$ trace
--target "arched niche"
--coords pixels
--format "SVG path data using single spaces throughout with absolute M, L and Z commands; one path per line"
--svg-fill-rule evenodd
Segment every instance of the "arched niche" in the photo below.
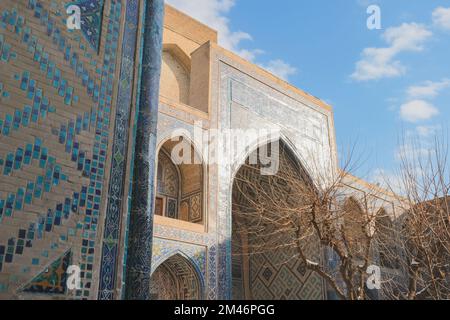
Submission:
M 190 59 L 176 44 L 164 44 L 162 58 L 162 65 L 160 87 L 160 95 L 174 102 L 189 105 L 190 85 L 191 64 Z
M 350 253 L 360 259 L 363 259 L 366 253 L 367 248 L 366 243 L 367 236 L 370 231 L 370 227 L 368 219 L 369 218 L 368 214 L 361 203 L 354 197 L 352 196 L 346 198 L 340 211 L 340 215 L 343 225 L 343 230 L 348 244 L 347 246 Z
M 204 224 L 205 221 L 203 200 L 204 196 L 204 181 L 203 164 L 201 158 L 190 141 L 183 137 L 179 137 L 165 141 L 160 148 L 158 153 L 156 194 L 155 205 L 155 215 L 197 224 Z
M 399 253 L 397 247 L 396 230 L 394 229 L 394 225 L 389 215 L 383 207 L 377 213 L 375 219 L 375 237 L 379 259 L 380 266 L 387 268 L 394 269 L 398 268 L 398 261 Z
M 181 254 L 177 253 L 166 260 L 158 266 L 152 274 L 150 285 L 150 295 L 153 300 L 201 300 L 203 297 L 203 291 L 204 291 L 201 278 L 192 262 Z

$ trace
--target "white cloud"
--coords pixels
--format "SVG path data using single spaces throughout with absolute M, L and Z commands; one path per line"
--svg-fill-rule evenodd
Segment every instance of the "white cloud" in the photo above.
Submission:
M 427 81 L 425 82 L 421 85 L 416 86 L 412 86 L 407 89 L 407 95 L 411 98 L 432 98 L 436 97 L 439 93 L 441 91 L 446 88 L 450 87 L 450 79 L 444 79 L 438 82 Z
M 422 51 L 424 42 L 433 35 L 424 25 L 413 23 L 405 23 L 400 26 L 389 28 L 383 33 L 383 38 L 389 46 L 381 48 L 364 48 L 362 55 L 362 59 L 357 62 L 355 70 L 351 77 L 358 81 L 363 81 L 376 80 L 384 78 L 395 77 L 402 75 L 407 71 L 400 61 L 394 59 L 402 52 L 407 52 Z
M 221 46 L 240 55 L 244 59 L 254 62 L 258 56 L 265 52 L 260 49 L 243 49 L 240 44 L 245 41 L 253 41 L 252 35 L 243 31 L 233 31 L 230 26 L 230 22 L 227 15 L 236 2 L 236 0 L 167 0 L 167 3 L 214 29 L 218 31 L 219 43 Z M 268 62 L 267 67 L 270 71 L 286 80 L 291 75 L 295 74 L 295 68 L 280 59 L 276 59 Z
M 239 51 L 237 53 L 243 58 L 249 61 L 255 61 L 257 56 L 264 54 L 264 51 L 259 49 L 254 49 L 250 50 L 246 49 L 239 49 Z
M 435 106 L 428 102 L 423 100 L 413 100 L 408 102 L 407 102 L 400 107 L 400 115 L 403 120 L 414 123 L 423 120 L 427 120 L 439 114 L 438 110 Z
M 423 42 L 433 34 L 424 26 L 419 24 L 413 23 L 405 23 L 398 27 L 388 28 L 384 33 L 383 37 L 387 43 L 391 45 L 391 48 L 399 52 L 402 51 L 419 51 L 423 50 Z
M 450 30 L 450 8 L 438 7 L 438 8 L 434 10 L 432 16 L 434 25 L 446 30 Z
M 426 81 L 422 85 L 411 86 L 405 91 L 408 99 L 400 108 L 400 117 L 405 121 L 415 123 L 424 120 L 431 119 L 439 114 L 439 110 L 430 102 L 426 101 L 436 97 L 443 90 L 450 87 L 450 79 L 444 79 L 438 82 Z M 436 126 L 418 126 L 415 133 L 422 137 L 432 136 L 439 128 Z
M 271 72 L 282 79 L 286 80 L 290 77 L 288 76 L 294 75 L 297 73 L 297 69 L 294 67 L 283 61 L 279 59 L 275 59 L 277 60 L 268 61 L 270 62 L 266 65 L 262 65 L 263 68 L 270 72 Z
M 237 52 L 239 51 L 239 44 L 245 40 L 252 40 L 251 34 L 241 31 L 231 31 L 229 24 L 229 19 L 225 16 L 235 4 L 235 0 L 192 0 L 188 1 L 184 0 L 167 0 L 167 3 L 173 6 L 214 29 L 218 31 L 220 44 L 227 49 Z
M 428 138 L 436 136 L 438 132 L 442 129 L 440 125 L 437 125 L 433 126 L 417 126 L 416 128 L 416 132 L 419 137 Z
M 432 151 L 432 149 L 425 140 L 421 139 L 416 139 L 416 141 L 408 141 L 403 145 L 397 148 L 395 155 L 395 159 L 400 162 L 413 162 L 420 159 L 425 159 L 429 156 Z

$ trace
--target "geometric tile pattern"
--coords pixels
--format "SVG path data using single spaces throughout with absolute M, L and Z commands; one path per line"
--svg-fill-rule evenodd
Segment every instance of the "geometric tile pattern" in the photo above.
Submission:
M 177 300 L 178 296 L 178 288 L 179 284 L 175 276 L 168 266 L 160 265 L 153 273 L 151 278 L 150 289 L 150 296 L 152 300 Z
M 0 238 L 0 272 L 21 266 L 23 292 L 66 293 L 61 276 L 67 262 L 65 253 L 71 252 L 70 258 L 82 268 L 82 289 L 75 293 L 76 298 L 114 299 L 121 283 L 117 283 L 117 274 L 126 268 L 121 262 L 121 237 L 123 212 L 129 210 L 124 190 L 129 181 L 123 181 L 132 164 L 128 162 L 128 137 L 134 128 L 130 128 L 131 114 L 134 61 L 137 38 L 136 32 L 120 33 L 122 24 L 130 31 L 136 30 L 139 19 L 139 0 L 113 0 L 107 1 L 79 0 L 75 1 L 82 9 L 82 33 L 68 32 L 65 25 L 65 9 L 70 1 L 42 0 L 1 0 L 0 5 L 0 154 Z M 217 223 L 224 238 L 218 242 L 216 235 L 181 231 L 162 226 L 155 227 L 155 235 L 183 240 L 178 242 L 155 238 L 153 269 L 175 254 L 181 254 L 189 259 L 200 276 L 202 291 L 209 299 L 218 298 L 218 292 L 230 292 L 230 243 L 231 227 L 227 221 L 230 216 L 220 216 Z M 254 266 L 255 287 L 260 286 L 266 297 L 277 294 L 311 296 L 316 283 L 311 275 L 303 275 L 301 266 L 291 265 L 283 267 L 275 264 L 277 257 L 265 257 Z M 188 198 L 190 219 L 202 222 L 202 193 Z M 301 284 L 296 292 L 282 292 L 282 287 L 275 284 L 285 282 L 294 273 Z M 0 288 L 15 289 L 15 283 L 4 283 L 1 278 Z M 10 224 L 14 217 L 20 224 Z M 189 246 L 185 241 L 200 244 Z M 98 295 L 94 290 L 98 281 Z
M 0 5 L 0 67 L 2 71 L 0 82 L 0 166 L 1 184 L 5 185 L 20 174 L 26 182 L 6 192 L 0 191 L 0 270 L 23 266 L 20 286 L 31 283 L 43 275 L 41 271 L 49 266 L 72 246 L 72 261 L 81 266 L 82 288 L 74 293 L 75 298 L 113 299 L 121 284 L 116 282 L 117 275 L 124 267 L 120 262 L 122 216 L 128 195 L 124 195 L 125 174 L 131 165 L 127 160 L 129 128 L 132 93 L 134 62 L 137 36 L 133 31 L 120 35 L 121 22 L 125 23 L 129 31 L 137 28 L 139 17 L 139 0 L 82 1 L 82 33 L 67 31 L 65 9 L 70 1 L 42 0 L 1 0 Z M 208 278 L 208 298 L 217 296 L 216 246 L 211 236 L 183 233 L 182 237 L 191 237 L 209 245 L 207 256 L 206 247 L 186 246 L 180 250 L 194 261 L 202 280 Z M 24 225 L 11 227 L 8 223 L 19 216 Z M 2 277 L 0 287 L 14 289 L 16 285 L 4 281 Z M 198 216 L 198 198 L 194 203 L 194 219 Z M 97 280 L 99 285 L 98 296 L 92 291 Z M 94 279 L 95 270 L 100 270 L 99 280 Z M 112 161 L 110 171 L 106 172 L 109 157 Z M 206 272 L 206 257 L 212 270 Z M 109 197 L 106 205 L 102 200 L 107 192 Z M 99 7 L 88 7 L 89 3 L 99 3 Z M 113 100 L 117 83 L 117 101 Z M 120 79 L 115 77 L 119 67 Z M 118 66 L 118 52 L 122 61 Z M 30 135 L 32 139 L 25 139 L 23 135 Z M 111 158 L 106 152 L 112 148 Z M 104 220 L 104 228 L 98 226 Z
M 180 178 L 176 167 L 171 160 L 171 158 L 164 152 L 160 152 L 158 162 L 158 166 L 161 166 L 162 170 L 162 175 L 161 184 L 157 186 L 158 192 L 164 195 L 166 195 L 174 198 L 178 198 L 179 188 L 179 182 Z
M 203 294 L 203 287 L 201 283 L 195 267 L 189 259 L 178 253 L 169 258 L 155 270 L 152 274 L 150 285 L 151 298 L 159 300 L 198 300 L 202 298 Z
M 19 279 L 33 279 L 33 274 L 58 256 L 69 247 L 74 246 L 73 257 L 81 268 L 82 288 L 73 294 L 78 298 L 92 298 L 92 293 L 96 256 L 100 255 L 99 238 L 103 235 L 98 232 L 102 209 L 102 199 L 105 192 L 107 155 L 110 143 L 109 138 L 112 128 L 121 129 L 114 121 L 116 117 L 113 102 L 118 48 L 122 7 L 120 0 L 110 0 L 107 5 L 100 1 L 82 1 L 83 10 L 82 24 L 87 42 L 74 32 L 68 32 L 65 23 L 65 4 L 55 0 L 27 0 L 13 1 L 5 0 L 0 3 L 0 67 L 2 71 L 0 82 L 0 171 L 2 188 L 0 192 L 0 270 L 23 266 Z M 112 239 L 119 240 L 120 220 L 107 220 Z M 128 137 L 120 132 L 121 141 L 114 140 L 116 146 L 125 145 L 125 149 L 114 158 L 126 157 L 126 141 Z M 102 261 L 106 269 L 118 271 L 110 265 L 117 265 L 117 254 Z M 120 112 L 129 111 L 130 100 L 122 99 L 118 105 L 127 105 Z M 104 44 L 99 51 L 91 49 L 100 43 L 100 38 L 104 38 Z M 137 12 L 136 1 L 127 1 L 127 5 Z M 102 23 L 103 7 L 108 8 L 107 19 Z M 120 184 L 124 185 L 123 174 L 116 170 Z M 0 284 L 13 289 L 15 279 L 11 278 L 13 282 Z M 12 220 L 20 217 L 21 225 L 11 225 Z M 45 275 L 55 279 L 53 274 L 42 273 L 35 280 Z M 37 291 L 32 285 L 26 292 Z M 52 289 L 43 289 L 44 293 L 51 293 Z
M 161 212 L 167 217 L 173 219 L 179 219 L 178 205 L 178 201 L 180 190 L 180 176 L 179 172 L 177 168 L 171 160 L 171 159 L 165 152 L 161 151 L 158 157 L 158 166 L 157 187 L 158 197 L 164 199 L 166 212 L 165 213 Z
M 156 135 L 158 111 L 160 73 L 161 69 L 162 37 L 162 28 L 164 16 L 164 1 L 160 0 L 144 2 L 138 0 L 136 7 L 144 3 L 143 15 L 141 21 L 145 21 L 142 27 L 142 32 L 140 41 L 143 45 L 140 51 L 138 65 L 141 76 L 139 89 L 137 93 L 138 99 L 137 107 L 140 112 L 134 129 L 136 145 L 133 162 L 133 193 L 131 201 L 131 212 L 127 229 L 128 246 L 126 257 L 126 298 L 131 299 L 148 299 L 150 295 L 149 289 L 151 280 L 151 269 L 152 249 L 151 245 L 153 236 L 153 212 L 155 197 L 154 177 L 156 158 Z M 125 25 L 128 31 L 128 23 L 134 22 L 126 20 Z
M 297 296 L 304 300 L 324 300 L 325 298 L 323 279 L 317 274 L 313 273 L 308 279 L 307 281 L 300 290 L 301 291 L 297 292 Z
M 113 44 L 110 51 L 105 56 L 109 55 L 113 57 L 118 48 L 119 36 L 122 42 L 122 47 L 119 79 L 115 80 L 111 72 L 111 84 L 118 83 L 118 87 L 114 126 L 114 132 L 112 145 L 110 177 L 108 189 L 108 200 L 105 219 L 104 228 L 98 297 L 100 299 L 110 299 L 121 298 L 116 296 L 117 288 L 123 288 L 122 283 L 117 283 L 117 276 L 119 272 L 125 273 L 125 262 L 127 255 L 127 236 L 122 240 L 121 231 L 129 232 L 121 226 L 127 223 L 121 219 L 125 210 L 128 220 L 130 215 L 131 191 L 131 181 L 124 180 L 128 169 L 132 180 L 133 162 L 128 160 L 128 140 L 131 133 L 135 137 L 136 128 L 130 129 L 131 120 L 137 116 L 131 114 L 131 108 L 133 104 L 132 89 L 133 89 L 136 48 L 138 42 L 137 33 L 139 18 L 139 0 L 128 0 L 126 1 L 111 1 L 111 5 L 118 6 L 113 16 L 113 21 L 109 22 L 108 31 L 113 33 Z M 124 12 L 123 17 L 126 30 L 123 34 L 119 35 L 122 6 L 124 3 Z M 130 188 L 129 195 L 125 194 L 126 185 Z M 110 38 L 108 34 L 106 44 Z M 125 247 L 121 241 L 125 241 Z M 110 96 L 108 102 L 112 101 Z M 133 153 L 131 159 L 135 158 Z M 128 206 L 126 201 L 128 197 Z
M 202 206 L 201 201 L 202 197 L 202 193 L 198 193 L 190 197 L 190 203 L 189 220 L 190 222 L 195 223 L 201 221 L 202 221 L 203 217 L 202 216 Z
M 261 177 L 257 168 L 249 165 L 243 165 L 238 171 L 233 188 L 233 260 L 244 253 L 249 263 L 249 270 L 247 275 L 243 267 L 237 275 L 241 274 L 241 279 L 247 280 L 251 297 L 257 300 L 307 300 L 319 297 L 323 298 L 324 294 L 322 280 L 317 278 L 314 273 L 308 270 L 303 261 L 299 258 L 296 244 L 289 245 L 297 236 L 294 231 L 283 228 L 272 214 L 276 215 L 280 213 L 270 211 L 261 213 L 268 218 L 249 215 L 245 218 L 245 213 L 254 211 L 251 199 L 258 201 L 257 192 L 267 191 L 267 197 L 276 198 L 284 194 L 289 195 L 290 185 L 270 183 L 270 178 Z M 279 177 L 283 179 L 282 172 L 296 172 L 301 178 L 301 172 L 297 169 L 295 159 L 282 144 L 278 159 L 279 163 Z M 321 252 L 319 241 L 314 237 L 310 236 L 302 240 L 302 250 L 309 261 L 321 262 Z M 240 234 L 248 236 L 247 243 L 239 243 Z M 242 285 L 238 288 L 237 295 L 242 293 Z M 258 225 L 258 229 L 251 229 L 253 224 Z M 285 222 L 291 222 L 290 218 L 286 218 Z M 233 279 L 237 286 L 234 274 Z M 233 270 L 237 270 L 237 265 Z M 233 261 L 233 265 L 237 264 Z
M 177 201 L 178 200 L 169 198 L 167 200 L 167 209 L 166 216 L 169 218 L 173 219 L 177 219 L 178 217 L 178 213 L 177 206 L 178 208 Z
M 268 300 L 272 299 L 281 300 L 312 300 L 324 298 L 323 285 L 322 279 L 314 273 L 308 271 L 300 260 L 296 259 L 290 259 L 289 257 L 295 256 L 295 248 L 285 248 L 252 255 L 251 254 L 249 260 L 250 264 L 250 289 L 253 298 L 259 300 Z M 309 245 L 306 253 L 311 260 L 319 258 L 317 254 L 319 250 L 318 246 Z
M 200 267 L 202 277 L 205 284 L 205 298 L 211 300 L 217 299 L 218 295 L 218 287 L 217 279 L 218 275 L 217 258 L 217 247 L 216 243 L 217 239 L 215 234 L 203 234 L 159 225 L 155 225 L 154 234 L 154 240 L 152 264 L 152 270 L 159 265 L 166 259 L 177 252 L 181 252 L 190 257 L 201 257 L 200 261 L 194 263 Z M 194 253 L 201 247 L 206 252 L 199 256 Z M 166 239 L 177 239 L 175 240 L 164 240 Z
M 23 287 L 22 291 L 29 293 L 48 294 L 65 294 L 67 287 L 67 271 L 68 267 L 71 263 L 71 253 L 72 252 L 68 251 L 55 261 L 29 283 Z
M 198 271 L 201 276 L 203 284 L 205 278 L 206 272 L 206 252 L 205 247 L 191 244 L 185 244 L 181 242 L 157 238 L 155 236 L 153 243 L 152 272 L 153 271 L 166 260 L 175 254 L 179 253 L 188 258 L 192 263 Z
M 91 46 L 95 51 L 98 51 L 100 44 L 100 38 L 102 23 L 103 14 L 104 0 L 80 0 L 67 4 L 66 7 L 67 7 L 73 4 L 79 6 L 81 10 L 81 29 L 83 34 Z

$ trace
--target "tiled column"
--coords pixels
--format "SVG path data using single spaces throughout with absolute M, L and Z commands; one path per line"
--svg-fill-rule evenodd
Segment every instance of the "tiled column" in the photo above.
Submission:
M 137 128 L 131 214 L 130 221 L 127 266 L 126 299 L 146 300 L 150 299 L 150 285 L 153 229 L 154 184 L 156 149 L 156 136 L 159 95 L 159 87 L 161 67 L 164 0 L 146 0 L 145 16 L 144 39 L 139 109 Z

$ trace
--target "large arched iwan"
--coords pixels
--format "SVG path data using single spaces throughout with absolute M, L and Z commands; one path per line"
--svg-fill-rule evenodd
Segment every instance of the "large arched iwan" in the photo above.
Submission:
M 264 193 L 273 200 L 278 201 L 289 201 L 288 196 L 295 194 L 289 181 L 296 178 L 295 185 L 299 186 L 303 184 L 312 185 L 311 179 L 292 150 L 281 139 L 276 150 L 271 150 L 271 143 L 267 146 L 260 147 L 251 153 L 234 177 L 232 193 L 232 299 L 279 300 L 305 300 L 324 299 L 324 281 L 316 274 L 307 270 L 301 259 L 297 258 L 295 246 L 285 246 L 285 244 L 294 242 L 296 235 L 292 229 L 280 227 L 283 223 L 279 212 L 266 212 L 260 207 L 264 200 Z M 273 175 L 263 175 L 261 169 L 263 165 L 259 160 L 258 152 L 270 152 L 270 159 L 278 159 L 278 171 Z M 309 239 L 305 246 L 309 258 L 314 261 L 318 261 L 323 258 L 319 243 L 313 239 Z

